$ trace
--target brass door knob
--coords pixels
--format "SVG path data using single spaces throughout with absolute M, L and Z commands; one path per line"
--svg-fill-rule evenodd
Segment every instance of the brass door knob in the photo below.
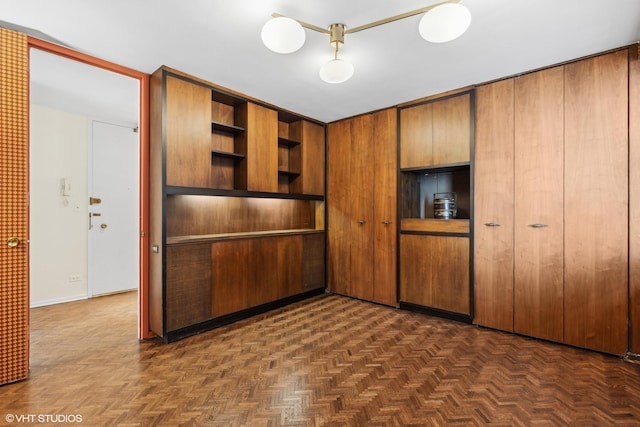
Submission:
M 109 226 L 107 224 L 103 223 L 100 225 L 101 229 L 105 229 Z
M 17 247 L 21 242 L 21 240 L 17 237 L 10 237 L 7 241 L 7 246 L 11 248 Z

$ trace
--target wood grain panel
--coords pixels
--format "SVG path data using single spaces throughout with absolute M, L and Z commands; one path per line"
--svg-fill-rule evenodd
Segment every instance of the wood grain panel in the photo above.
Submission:
M 294 138 L 301 141 L 301 176 L 291 186 L 291 192 L 295 193 L 315 195 L 324 195 L 325 167 L 325 130 L 323 126 L 306 121 L 299 121 L 291 124 L 291 132 Z
M 168 332 L 210 319 L 211 315 L 211 244 L 195 244 L 193 245 L 178 245 L 166 247 L 166 306 L 167 310 L 166 319 L 166 326 Z
M 401 220 L 401 231 L 408 231 L 431 232 L 460 233 L 470 233 L 470 224 L 469 220 L 457 219 L 446 220 L 442 219 L 430 219 L 406 218 Z
M 578 346 L 621 355 L 627 350 L 628 336 L 628 81 L 628 54 L 625 50 L 565 65 L 565 312 L 565 342 Z
M 640 355 L 640 57 L 640 45 L 636 44 L 630 49 L 629 76 L 629 110 L 630 114 L 629 119 L 629 187 L 629 210 L 630 214 L 629 223 L 629 273 L 630 335 L 629 351 Z
M 236 186 L 240 189 L 252 191 L 278 192 L 278 124 L 277 111 L 249 102 L 236 107 L 236 122 L 238 126 L 245 128 L 244 132 L 236 138 L 238 152 L 247 156 L 236 168 Z
M 513 332 L 513 256 L 514 244 L 513 240 L 514 190 L 513 174 L 514 152 L 514 79 L 509 79 L 478 87 L 476 91 L 475 131 L 474 196 L 475 221 L 474 236 L 474 297 L 475 303 L 474 322 L 485 326 Z M 497 224 L 489 227 L 485 224 Z
M 165 142 L 166 185 L 198 187 L 207 188 L 210 183 L 211 161 L 211 92 L 208 88 L 174 77 L 166 76 L 166 85 Z
M 376 173 L 371 169 L 375 159 L 372 147 L 375 143 L 373 136 L 373 117 L 369 114 L 350 119 L 352 132 L 351 147 L 353 154 L 350 159 L 350 190 L 352 230 L 351 237 L 351 255 L 350 259 L 351 267 L 351 296 L 371 301 L 374 294 L 374 268 L 372 264 L 374 257 L 374 237 L 373 232 L 375 228 L 374 219 L 374 189 L 372 183 L 372 176 Z
M 373 301 L 388 305 L 395 305 L 397 301 L 397 161 L 397 110 L 394 108 L 381 111 L 373 114 L 374 154 L 373 173 L 374 211 L 374 237 L 374 249 L 373 266 L 374 270 L 373 291 Z
M 302 229 L 315 229 L 315 201 L 288 199 L 249 198 L 217 196 L 176 196 L 167 196 L 166 207 L 166 237 L 172 237 L 192 235 L 206 235 L 226 233 Z
M 432 164 L 441 165 L 456 163 L 469 162 L 470 158 L 470 134 L 471 130 L 470 121 L 470 94 L 465 94 L 434 102 L 433 105 L 433 155 Z
M 514 331 L 525 335 L 557 341 L 563 341 L 563 231 L 564 221 L 563 202 L 564 104 L 564 67 L 556 67 L 515 78 L 515 206 L 514 299 Z M 543 224 L 544 228 L 533 228 L 533 224 Z
M 252 254 L 254 249 L 253 239 L 245 239 L 211 243 L 211 284 L 212 288 L 211 295 L 211 311 L 213 318 L 245 309 L 249 307 L 247 295 L 253 278 L 250 273 L 256 264 Z
M 327 246 L 328 261 L 327 272 L 327 284 L 330 291 L 339 294 L 348 295 L 350 291 L 350 283 L 351 269 L 350 254 L 351 228 L 358 226 L 352 222 L 352 215 L 350 193 L 350 159 L 353 152 L 351 146 L 351 125 L 349 120 L 329 123 L 327 130 L 328 138 L 327 191 Z
M 277 276 L 274 285 L 276 291 L 274 299 L 265 301 L 266 302 L 272 301 L 297 294 L 302 291 L 303 279 L 303 236 L 297 235 L 298 236 L 278 237 L 273 237 L 264 240 L 269 242 L 267 247 L 270 252 L 275 255 L 271 265 L 267 267 L 275 270 Z M 275 252 L 273 249 L 275 245 Z
M 149 257 L 149 328 L 159 336 L 164 336 L 163 314 L 163 252 L 164 248 L 163 241 L 163 204 L 164 200 L 163 187 L 163 123 L 162 119 L 163 103 L 163 70 L 158 70 L 151 76 L 150 83 L 150 149 L 149 192 L 150 216 L 149 239 L 150 245 L 158 248 L 158 252 L 150 252 Z
M 420 167 L 433 164 L 433 110 L 432 103 L 426 103 L 421 105 L 400 109 L 400 168 L 407 168 Z
M 305 292 L 311 290 L 325 287 L 325 234 L 319 234 L 317 235 L 307 235 L 303 236 L 303 252 L 302 263 L 303 279 L 301 291 Z
M 462 314 L 470 314 L 469 297 L 469 239 L 465 237 L 457 237 L 401 234 L 400 239 L 400 300 L 406 302 Z

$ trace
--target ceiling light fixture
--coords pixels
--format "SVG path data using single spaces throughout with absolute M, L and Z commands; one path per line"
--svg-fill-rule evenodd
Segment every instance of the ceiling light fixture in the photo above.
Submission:
M 471 21 L 471 15 L 468 8 L 458 3 L 462 0 L 449 0 L 349 29 L 343 24 L 337 23 L 331 24 L 327 29 L 320 27 L 276 13 L 272 13 L 272 18 L 263 27 L 261 35 L 265 46 L 276 53 L 292 53 L 301 48 L 305 41 L 305 35 L 304 28 L 330 35 L 330 43 L 334 48 L 334 58 L 320 68 L 320 76 L 323 81 L 330 83 L 341 83 L 351 78 L 354 73 L 354 66 L 346 60 L 338 58 L 339 45 L 344 44 L 344 35 L 364 30 L 420 14 L 424 14 L 419 23 L 419 33 L 425 40 L 435 43 L 447 42 L 455 39 L 462 35 L 469 28 Z

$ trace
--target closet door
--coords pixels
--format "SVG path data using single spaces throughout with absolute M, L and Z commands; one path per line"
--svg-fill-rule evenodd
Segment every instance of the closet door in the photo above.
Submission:
M 564 305 L 565 321 L 564 330 L 566 343 L 614 354 L 622 354 L 627 351 L 628 330 L 628 54 L 625 50 L 565 65 L 565 292 Z
M 373 300 L 374 278 L 373 274 L 374 246 L 374 240 L 373 231 L 375 226 L 374 219 L 373 177 L 375 173 L 374 164 L 373 146 L 375 143 L 373 137 L 373 115 L 367 114 L 351 119 L 351 141 L 350 180 L 348 184 L 350 189 L 351 211 L 351 252 L 350 256 L 351 272 L 351 296 L 369 301 Z
M 474 210 L 475 214 L 474 243 L 474 294 L 475 308 L 474 323 L 507 331 L 513 331 L 513 206 L 514 122 L 514 83 L 513 78 L 478 87 L 476 93 L 475 153 L 474 170 Z
M 515 81 L 515 163 L 514 171 L 515 197 L 514 308 L 514 331 L 526 335 L 561 342 L 563 338 L 563 128 L 563 96 L 564 74 L 563 67 L 556 67 L 518 77 Z
M 375 206 L 374 211 L 374 258 L 373 262 L 374 272 L 374 290 L 373 301 L 388 305 L 395 305 L 397 301 L 397 170 L 397 109 L 389 109 L 373 114 L 374 154 L 374 165 L 372 173 L 374 177 L 373 185 Z
M 346 295 L 350 294 L 351 258 L 350 253 L 352 228 L 357 225 L 352 217 L 351 200 L 351 157 L 352 153 L 351 140 L 351 123 L 348 119 L 329 124 L 327 129 L 328 145 L 327 188 L 328 223 L 327 236 L 328 287 L 331 292 Z

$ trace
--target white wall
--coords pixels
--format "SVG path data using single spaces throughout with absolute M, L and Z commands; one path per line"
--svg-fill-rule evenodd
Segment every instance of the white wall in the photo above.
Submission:
M 88 219 L 87 178 L 87 156 L 90 120 L 85 117 L 31 104 L 30 151 L 30 261 L 31 303 L 32 307 L 86 298 L 88 293 L 87 282 L 87 241 Z M 67 197 L 62 196 L 61 183 L 62 178 L 68 178 L 71 186 L 71 195 Z

